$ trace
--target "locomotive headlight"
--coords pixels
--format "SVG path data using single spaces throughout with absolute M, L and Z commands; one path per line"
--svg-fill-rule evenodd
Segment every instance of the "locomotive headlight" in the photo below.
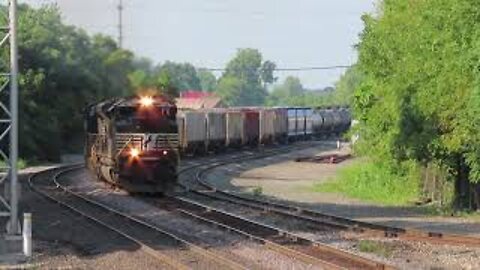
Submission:
M 164 156 L 168 155 L 168 151 L 167 150 L 163 150 L 163 152 L 162 152 Z
M 154 101 L 152 97 L 150 96 L 144 96 L 140 98 L 140 102 L 141 106 L 146 107 L 151 107 L 153 105 Z
M 140 151 L 138 149 L 134 148 L 132 148 L 129 153 L 130 157 L 133 158 L 138 158 L 140 154 Z

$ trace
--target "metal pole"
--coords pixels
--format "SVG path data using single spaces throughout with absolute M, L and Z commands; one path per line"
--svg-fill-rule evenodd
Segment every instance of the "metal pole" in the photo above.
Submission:
M 23 228 L 23 233 L 22 231 L 23 239 L 23 251 L 25 256 L 30 257 L 32 256 L 32 214 L 30 213 L 24 213 Z
M 119 22 L 118 26 L 119 30 L 118 40 L 119 48 L 123 48 L 123 1 L 121 0 L 119 0 L 118 10 L 119 14 Z
M 10 142 L 10 160 L 11 194 L 10 203 L 11 209 L 9 234 L 19 234 L 18 211 L 18 177 L 17 173 L 18 147 L 18 55 L 17 32 L 17 0 L 10 0 L 9 14 L 10 20 L 10 28 L 11 72 L 10 85 L 11 89 L 10 96 L 11 116 L 12 122 L 11 121 Z

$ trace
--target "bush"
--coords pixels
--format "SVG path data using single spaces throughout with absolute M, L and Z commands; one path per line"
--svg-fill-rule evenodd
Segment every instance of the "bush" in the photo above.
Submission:
M 17 166 L 18 170 L 24 169 L 28 166 L 26 161 L 23 159 L 19 159 L 17 162 Z M 6 162 L 2 160 L 1 162 L 0 160 L 0 167 L 6 167 Z
M 420 195 L 420 172 L 418 168 L 415 164 L 409 162 L 398 166 L 392 166 L 376 162 L 362 161 L 340 170 L 338 180 L 315 185 L 313 190 L 323 192 L 335 192 L 342 193 L 350 197 L 383 204 L 388 205 L 404 205 L 409 204 L 416 200 Z

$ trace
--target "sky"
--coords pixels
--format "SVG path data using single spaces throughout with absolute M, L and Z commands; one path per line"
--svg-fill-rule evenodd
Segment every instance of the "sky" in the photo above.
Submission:
M 224 68 L 226 64 L 235 54 L 238 48 L 255 48 L 260 50 L 265 60 L 272 60 L 281 68 L 346 65 L 354 64 L 357 57 L 354 47 L 363 28 L 361 15 L 374 12 L 376 0 L 173 0 L 124 0 L 124 47 L 133 51 L 138 55 L 149 58 L 156 64 L 168 60 L 178 62 L 189 62 L 198 67 L 217 68 Z M 36 6 L 48 3 L 57 3 L 66 22 L 84 28 L 90 33 L 103 33 L 116 38 L 118 34 L 118 13 L 116 9 L 119 0 L 19 0 Z M 280 82 L 288 75 L 298 76 L 307 88 L 320 88 L 333 85 L 345 70 L 340 70 L 280 72 L 275 73 Z

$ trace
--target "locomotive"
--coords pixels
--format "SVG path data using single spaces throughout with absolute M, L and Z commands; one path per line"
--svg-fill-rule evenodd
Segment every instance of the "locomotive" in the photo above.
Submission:
M 133 193 L 162 193 L 173 189 L 177 181 L 177 168 L 179 163 L 178 142 L 178 128 L 176 119 L 177 109 L 173 101 L 163 96 L 134 96 L 125 98 L 113 98 L 87 107 L 85 111 L 85 127 L 87 133 L 85 147 L 85 159 L 86 167 L 98 178 Z

